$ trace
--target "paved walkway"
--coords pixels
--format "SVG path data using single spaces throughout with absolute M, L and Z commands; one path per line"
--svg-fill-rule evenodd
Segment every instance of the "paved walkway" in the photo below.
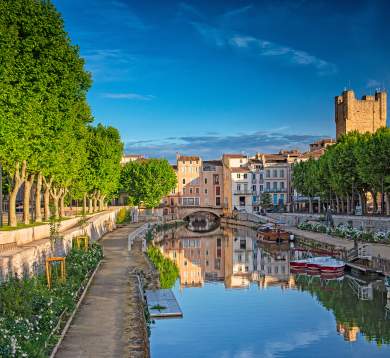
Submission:
M 350 249 L 354 247 L 354 243 L 353 241 L 335 237 L 333 236 L 322 233 L 318 233 L 300 229 L 290 226 L 283 226 L 285 230 L 292 233 L 297 236 L 309 239 L 328 244 L 332 245 L 339 249 Z
M 105 258 L 91 285 L 83 303 L 80 307 L 70 328 L 56 356 L 60 358 L 133 357 L 148 357 L 147 351 L 148 341 L 145 337 L 145 329 L 142 305 L 140 301 L 137 284 L 135 276 L 131 277 L 128 272 L 136 267 L 141 270 L 149 270 L 150 268 L 141 251 L 141 241 L 136 241 L 131 252 L 127 252 L 127 235 L 142 224 L 133 224 L 125 227 L 119 228 L 105 236 L 102 241 Z

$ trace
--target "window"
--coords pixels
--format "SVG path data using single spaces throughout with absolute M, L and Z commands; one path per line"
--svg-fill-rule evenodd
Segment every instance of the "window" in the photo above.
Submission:
M 220 206 L 221 204 L 221 198 L 220 197 L 216 197 L 216 206 Z
M 270 170 L 266 170 L 266 178 L 270 178 Z
M 273 190 L 277 190 L 277 182 L 273 182 Z
M 204 180 L 205 185 L 206 184 L 208 183 L 208 179 L 206 177 Z
M 244 192 L 246 193 L 248 190 L 248 184 L 246 183 L 244 183 Z
M 220 193 L 220 186 L 217 186 L 216 189 L 216 195 L 218 195 L 219 197 Z
M 213 176 L 213 180 L 214 184 L 218 185 L 219 183 L 219 175 L 215 174 Z
M 190 194 L 194 193 L 193 192 L 193 189 L 191 187 L 189 190 Z
M 237 177 L 239 180 L 241 176 L 240 173 L 237 173 Z
M 256 183 L 256 174 L 254 173 L 252 173 L 252 183 Z
M 200 201 L 199 197 L 196 197 L 195 200 L 195 205 L 198 206 L 200 205 Z
M 263 192 L 264 188 L 263 190 L 263 185 L 260 185 L 260 192 Z
M 257 197 L 255 196 L 252 197 L 252 202 L 255 203 L 256 203 Z
M 273 197 L 273 204 L 275 205 L 279 204 L 278 203 L 277 197 L 278 198 L 277 194 L 274 194 Z
M 280 178 L 284 178 L 284 171 L 282 168 L 280 171 Z
M 205 194 L 208 194 L 208 190 L 207 187 L 204 191 Z
M 279 200 L 279 204 L 283 206 L 284 204 L 284 194 L 281 194 Z
M 275 177 L 276 179 L 277 175 L 277 171 L 275 168 L 273 171 L 273 177 Z
M 192 161 L 190 159 L 190 165 L 192 165 Z
M 182 182 L 184 184 L 186 184 L 186 181 L 183 177 Z
M 196 194 L 199 194 L 199 188 L 198 187 L 194 190 L 196 190 Z
M 256 185 L 253 185 L 252 187 L 252 191 L 255 192 L 256 192 Z
M 263 173 L 260 173 L 260 180 L 263 180 Z
M 282 189 L 283 191 L 284 187 L 284 182 L 280 182 L 280 189 Z
M 183 194 L 186 194 L 186 188 L 183 188 Z
M 240 191 L 241 189 L 241 185 L 239 184 L 237 184 L 237 191 Z
M 245 178 L 243 179 L 247 179 L 247 173 L 244 173 L 243 177 Z
M 246 204 L 245 196 L 240 196 L 239 199 L 239 205 L 241 206 L 245 206 Z

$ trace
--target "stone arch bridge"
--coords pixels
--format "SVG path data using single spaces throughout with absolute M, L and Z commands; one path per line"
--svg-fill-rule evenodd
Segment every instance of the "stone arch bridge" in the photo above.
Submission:
M 223 210 L 222 208 L 200 207 L 196 207 L 192 206 L 190 207 L 186 207 L 180 206 L 182 207 L 178 207 L 178 217 L 179 219 L 183 219 L 196 213 L 209 213 L 214 214 L 217 218 L 221 217 Z

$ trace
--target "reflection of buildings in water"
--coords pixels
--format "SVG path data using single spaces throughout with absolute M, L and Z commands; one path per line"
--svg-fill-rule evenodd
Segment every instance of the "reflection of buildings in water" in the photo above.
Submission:
M 258 283 L 260 287 L 265 288 L 274 285 L 279 285 L 283 288 L 290 288 L 295 287 L 295 278 L 290 274 L 289 261 L 289 252 L 288 247 L 284 250 L 279 248 L 281 246 L 272 246 L 266 250 L 264 247 L 257 247 L 257 267 L 259 274 L 259 279 Z
M 337 322 L 336 328 L 338 333 L 344 336 L 344 340 L 351 342 L 355 342 L 357 340 L 357 336 L 360 331 L 360 328 L 356 326 L 354 326 L 350 327 L 348 324 L 344 324 L 340 322 Z
M 225 237 L 227 245 L 225 263 L 226 261 L 225 270 L 225 287 L 230 288 L 244 288 L 249 286 L 251 281 L 258 275 L 255 271 L 254 250 L 255 240 L 241 232 L 233 232 L 233 230 L 225 230 Z
M 179 268 L 180 272 L 180 287 L 199 287 L 203 286 L 205 280 L 224 280 L 224 275 L 225 253 L 224 240 L 223 236 L 213 236 L 215 237 L 193 238 L 185 238 L 166 240 L 162 246 L 164 255 L 175 261 Z

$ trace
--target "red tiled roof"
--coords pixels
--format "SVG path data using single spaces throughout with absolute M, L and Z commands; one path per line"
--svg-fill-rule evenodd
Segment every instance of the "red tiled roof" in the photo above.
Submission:
M 233 158 L 246 158 L 247 156 L 243 154 L 223 154 L 224 157 Z
M 246 167 L 232 167 L 231 170 L 231 172 L 236 173 L 245 172 L 249 172 L 249 169 Z
M 200 157 L 198 156 L 188 156 L 180 155 L 177 159 L 177 160 L 186 161 L 199 161 L 200 159 Z

